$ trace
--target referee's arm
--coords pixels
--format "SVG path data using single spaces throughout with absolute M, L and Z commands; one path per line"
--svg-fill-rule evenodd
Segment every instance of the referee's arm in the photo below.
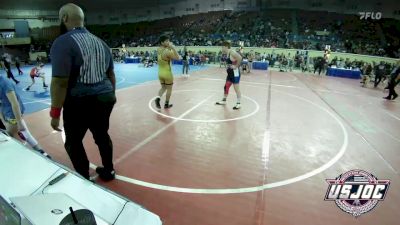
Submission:
M 67 92 L 69 78 L 65 77 L 55 77 L 53 76 L 52 78 L 50 91 L 51 95 L 51 108 L 50 112 L 51 122 L 51 126 L 54 130 L 58 131 L 62 131 L 59 127 L 59 122 L 61 114 L 62 107 L 63 107 Z
M 51 105 L 52 107 L 61 108 L 63 107 L 67 91 L 69 79 L 68 77 L 57 77 L 53 76 L 52 78 L 51 85 L 51 90 L 50 88 L 51 96 Z
M 67 93 L 68 86 L 71 69 L 72 61 L 72 57 L 70 53 L 71 47 L 67 44 L 63 43 L 61 39 L 56 39 L 53 44 L 51 49 L 52 71 L 52 78 L 50 90 L 51 98 L 51 108 L 50 112 L 51 122 L 51 126 L 54 130 L 61 131 L 59 127 L 59 121 L 64 103 Z
M 109 71 L 107 71 L 107 76 L 110 80 L 112 84 L 114 91 L 116 90 L 116 83 L 115 74 L 113 69 L 109 69 Z
M 114 67 L 113 58 L 110 50 L 110 57 L 107 71 L 106 72 L 107 78 L 111 81 L 114 91 L 116 90 L 116 80 L 114 71 Z M 104 44 L 108 49 L 108 47 L 104 42 Z

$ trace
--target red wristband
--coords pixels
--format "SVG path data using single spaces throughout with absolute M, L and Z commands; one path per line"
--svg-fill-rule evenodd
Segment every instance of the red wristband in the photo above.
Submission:
M 51 107 L 50 113 L 50 117 L 52 118 L 59 119 L 61 114 L 61 108 L 53 107 Z

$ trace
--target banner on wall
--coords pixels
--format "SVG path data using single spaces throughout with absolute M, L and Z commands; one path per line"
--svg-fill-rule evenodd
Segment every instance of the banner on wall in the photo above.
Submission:
M 0 38 L 0 45 L 6 45 L 4 46 L 11 45 L 22 45 L 31 44 L 31 39 L 30 37 L 27 37 L 23 38 Z
M 26 20 L 22 21 L 14 21 L 15 35 L 15 37 L 19 38 L 30 37 L 29 26 L 28 21 L 24 21 Z
M 321 36 L 327 36 L 331 33 L 330 32 L 325 30 L 323 31 L 315 31 L 316 35 Z

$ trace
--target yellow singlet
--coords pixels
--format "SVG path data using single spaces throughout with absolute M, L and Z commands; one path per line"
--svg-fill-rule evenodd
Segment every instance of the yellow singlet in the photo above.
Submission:
M 158 72 L 160 83 L 163 84 L 169 85 L 173 84 L 173 77 L 171 69 L 170 61 L 169 60 L 167 61 L 163 59 L 162 58 L 163 52 L 167 50 L 164 48 L 160 48 L 156 51 L 158 51 L 158 60 L 159 72 Z

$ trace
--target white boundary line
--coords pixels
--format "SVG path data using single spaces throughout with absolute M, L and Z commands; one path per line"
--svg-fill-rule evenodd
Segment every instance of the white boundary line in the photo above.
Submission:
M 375 149 L 361 134 L 357 132 L 356 134 L 359 136 L 379 158 L 381 158 L 381 159 L 395 174 L 399 174 L 385 158 L 377 151 Z
M 388 112 L 387 110 L 381 109 L 382 111 L 391 117 L 395 119 L 400 121 L 400 118 L 393 114 Z
M 270 131 L 268 130 L 266 131 L 265 131 L 263 140 L 262 151 L 262 158 L 261 158 L 264 164 L 264 169 L 267 170 L 268 168 L 268 164 L 270 157 L 269 158 L 270 152 L 270 136 L 271 138 Z
M 274 91 L 279 92 L 306 102 L 311 104 L 321 110 L 325 112 L 333 118 L 339 125 L 342 131 L 343 135 L 343 143 L 338 153 L 330 160 L 326 163 L 316 169 L 299 176 L 288 179 L 259 186 L 240 188 L 218 189 L 185 188 L 164 185 L 147 182 L 123 176 L 119 175 L 116 176 L 117 179 L 133 184 L 156 189 L 161 190 L 175 192 L 185 193 L 208 194 L 233 194 L 255 192 L 278 187 L 287 185 L 304 180 L 320 173 L 324 171 L 330 167 L 338 161 L 344 154 L 347 148 L 348 144 L 348 134 L 346 129 L 344 125 L 336 115 L 329 111 L 325 108 L 307 99 L 294 95 L 286 93 L 281 91 L 273 90 Z
M 305 90 L 313 90 L 319 92 L 329 93 L 334 94 L 338 94 L 348 96 L 359 97 L 368 98 L 372 98 L 381 100 L 381 98 L 379 97 L 373 97 L 365 95 L 366 94 L 359 93 L 345 92 L 334 90 L 315 89 L 302 87 L 294 86 L 290 85 L 276 84 L 271 84 L 271 86 L 281 87 L 290 88 L 300 89 Z M 265 86 L 269 84 L 268 82 L 264 83 L 260 82 L 254 82 L 240 81 L 240 83 L 242 83 L 247 86 L 250 86 L 246 84 L 263 85 Z M 208 80 L 213 81 L 211 80 L 220 81 L 225 81 L 224 79 L 212 78 L 201 78 L 198 80 Z
M 51 105 L 51 104 L 47 102 L 51 99 L 44 99 L 42 100 L 33 101 L 27 102 L 23 102 L 24 106 L 26 104 L 41 103 Z
M 194 106 L 190 109 L 185 112 L 168 124 L 161 128 L 145 139 L 138 144 L 134 147 L 125 153 L 119 158 L 116 160 L 115 160 L 114 164 L 118 164 L 129 156 L 134 152 L 141 148 L 142 147 L 147 144 L 155 138 L 165 131 L 170 127 L 179 121 L 184 117 L 193 111 L 205 102 L 209 100 L 210 98 L 214 96 L 214 94 L 213 94 L 200 102 Z
M 126 78 L 124 77 L 122 77 L 120 81 L 116 82 L 116 85 L 120 84 L 125 82 Z
M 388 132 L 384 129 L 377 125 L 372 121 L 368 118 L 365 119 L 369 122 L 376 128 L 384 134 L 396 141 L 399 142 L 400 142 L 400 139 L 394 136 Z M 400 120 L 400 119 L 393 115 L 389 113 L 386 110 L 379 108 L 378 109 L 384 112 L 389 116 L 394 118 Z M 365 109 L 365 105 L 359 105 L 357 109 L 358 109 L 358 113 L 362 115 L 363 113 L 362 114 L 361 110 Z M 370 104 L 365 104 L 368 105 Z
M 241 96 L 251 101 L 255 104 L 256 107 L 254 111 L 246 115 L 239 117 L 229 119 L 211 120 L 188 119 L 185 119 L 181 117 L 175 117 L 164 114 L 158 111 L 152 107 L 152 103 L 155 99 L 156 97 L 153 98 L 149 101 L 148 106 L 150 110 L 159 115 L 168 118 L 172 119 L 177 120 L 192 122 L 211 123 L 217 123 L 226 122 L 244 119 L 252 116 L 258 112 L 260 107 L 258 103 L 253 99 L 244 95 Z M 214 90 L 199 90 L 193 89 L 195 90 L 180 90 L 174 91 L 174 93 L 178 92 L 197 91 L 205 91 L 218 92 Z
M 146 187 L 167 191 L 186 193 L 209 194 L 233 194 L 255 192 L 278 187 L 287 185 L 304 180 L 320 173 L 327 169 L 337 162 L 344 154 L 348 145 L 348 134 L 344 125 L 337 116 L 323 107 L 307 99 L 280 91 L 274 89 L 273 91 L 279 92 L 306 102 L 311 104 L 321 110 L 327 113 L 338 123 L 344 136 L 343 139 L 343 143 L 338 153 L 329 161 L 316 169 L 299 176 L 288 179 L 259 186 L 240 188 L 218 189 L 183 188 L 157 184 L 143 181 L 119 175 L 116 176 L 117 179 L 130 183 Z M 116 160 L 115 164 L 119 162 L 138 149 L 142 146 L 146 144 L 168 128 L 167 126 L 171 126 L 179 120 L 174 120 L 169 124 L 162 128 L 151 136 L 147 138 L 140 143 L 128 152 L 123 155 L 120 159 Z M 207 100 L 213 96 L 213 94 L 180 116 L 182 117 L 188 114 Z M 265 89 L 266 88 L 254 85 L 246 85 L 251 86 Z M 94 164 L 91 164 L 92 169 L 96 167 Z
M 241 80 L 240 83 L 249 84 L 255 84 L 264 85 L 268 85 L 269 83 L 268 81 L 264 83 L 262 82 L 253 82 Z M 211 80 L 220 81 L 225 81 L 225 79 L 215 78 L 198 78 L 201 80 L 209 80 L 213 81 Z M 296 81 L 298 80 L 297 78 L 294 80 L 290 80 L 291 83 L 292 82 Z M 272 85 L 276 85 L 278 86 L 281 84 L 272 83 Z M 288 81 L 283 82 L 276 82 L 278 83 L 282 83 L 289 82 L 290 81 Z M 294 86 L 287 86 L 290 87 L 296 87 Z M 281 85 L 284 86 L 286 87 L 286 85 Z

